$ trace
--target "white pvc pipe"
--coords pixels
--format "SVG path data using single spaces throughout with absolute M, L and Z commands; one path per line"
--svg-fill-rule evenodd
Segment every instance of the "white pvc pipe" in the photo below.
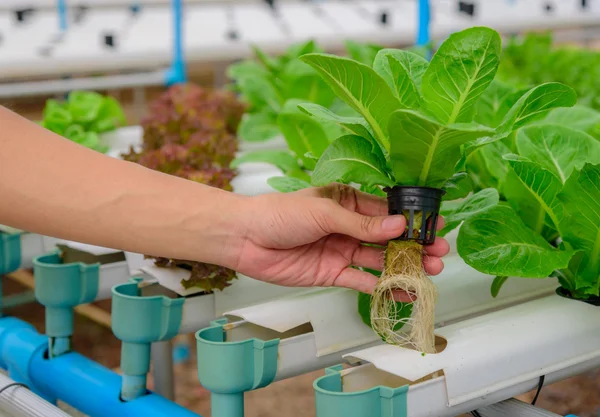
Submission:
M 114 75 L 97 77 L 75 78 L 71 79 L 10 83 L 0 84 L 0 98 L 35 96 L 63 93 L 75 90 L 98 90 L 140 87 L 158 85 L 163 85 L 165 81 L 165 70 L 130 74 Z
M 18 385 L 7 388 L 0 393 L 0 410 L 7 413 L 12 416 L 19 417 L 70 417 L 70 415 L 51 404 L 35 394 L 25 387 Z M 16 382 L 0 372 L 0 390 L 9 385 Z

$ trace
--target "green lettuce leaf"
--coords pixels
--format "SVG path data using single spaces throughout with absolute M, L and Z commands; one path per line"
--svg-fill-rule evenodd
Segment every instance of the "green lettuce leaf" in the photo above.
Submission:
M 546 117 L 549 111 L 558 107 L 572 107 L 577 102 L 577 95 L 573 89 L 563 84 L 557 83 L 547 83 L 532 88 L 527 92 L 521 96 L 506 115 L 497 129 L 500 134 L 516 130 L 528 124 Z
M 461 146 L 482 137 L 494 134 L 494 130 L 478 125 L 459 124 L 447 126 L 440 124 L 413 111 L 407 110 L 397 110 L 390 119 L 389 128 L 391 143 L 390 159 L 392 169 L 398 184 L 437 187 L 443 187 L 447 180 L 453 176 L 457 164 L 461 158 Z
M 475 103 L 494 78 L 499 64 L 499 56 L 501 52 L 501 42 L 499 34 L 492 29 L 481 27 L 475 27 L 451 35 L 440 47 L 433 57 L 423 77 L 423 82 L 421 88 L 425 110 L 443 124 L 468 123 L 473 120 Z
M 301 169 L 296 159 L 289 151 L 279 150 L 257 150 L 259 151 L 250 152 L 234 159 L 230 165 L 231 168 L 237 168 L 242 164 L 256 162 L 268 163 L 273 165 L 285 173 L 299 169 Z
M 487 274 L 499 276 L 514 276 L 528 278 L 543 278 L 547 277 L 556 270 L 566 268 L 575 252 L 571 250 L 560 250 L 551 246 L 544 238 L 527 227 L 511 207 L 504 205 L 496 205 L 472 217 L 464 222 L 459 231 L 457 242 L 458 253 L 467 264 L 479 271 Z
M 397 109 L 401 107 L 400 103 L 383 78 L 368 66 L 349 59 L 325 54 L 310 54 L 302 56 L 302 60 L 316 69 L 338 97 L 363 116 L 370 126 L 376 139 L 385 149 L 389 149 L 389 141 L 387 133 L 387 127 L 390 116 Z
M 386 81 L 399 100 L 403 107 L 413 109 L 417 109 L 420 105 L 421 100 L 419 90 L 423 75 L 426 70 L 428 65 L 428 61 L 416 54 L 407 51 L 394 49 L 382 49 L 375 58 L 373 66 L 374 70 Z
M 250 142 L 262 142 L 272 139 L 281 133 L 277 124 L 277 117 L 275 113 L 264 110 L 262 112 L 252 113 L 246 113 L 243 117 L 238 129 L 238 134 L 241 139 Z
M 294 177 L 284 176 L 278 176 L 276 177 L 272 177 L 267 180 L 268 185 L 280 192 L 292 192 L 311 187 L 311 184 L 303 180 Z
M 459 226 L 462 222 L 475 215 L 484 211 L 490 207 L 497 205 L 499 201 L 499 195 L 497 190 L 491 188 L 489 189 L 485 189 L 471 195 L 449 210 L 442 209 L 441 213 L 445 221 L 445 225 L 443 229 L 437 233 L 440 236 L 444 236 Z
M 316 186 L 323 186 L 333 182 L 348 183 L 356 182 L 368 186 L 382 185 L 387 186 L 393 186 L 395 182 L 388 176 L 385 160 L 372 152 L 372 144 L 367 139 L 354 135 L 347 135 L 335 140 L 327 149 L 320 158 L 312 174 L 312 184 Z
M 572 249 L 584 252 L 576 268 L 569 268 L 576 278 L 575 289 L 585 289 L 588 294 L 598 295 L 598 288 L 600 284 L 600 165 L 587 164 L 579 171 L 575 171 L 567 181 L 557 198 L 562 202 L 565 212 L 560 227 L 563 239 Z

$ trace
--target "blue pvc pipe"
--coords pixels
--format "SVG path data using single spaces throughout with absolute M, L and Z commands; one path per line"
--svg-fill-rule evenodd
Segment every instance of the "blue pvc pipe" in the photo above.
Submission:
M 60 30 L 64 32 L 65 30 L 66 32 L 68 24 L 67 15 L 67 11 L 66 0 L 57 0 L 57 12 L 59 20 L 59 26 Z
M 218 417 L 244 417 L 244 393 L 224 394 L 213 392 L 211 392 L 211 415 Z
M 182 19 L 183 15 L 182 0 L 171 0 L 173 20 L 173 46 L 171 67 L 167 70 L 165 82 L 169 85 L 187 82 L 187 74 L 184 54 L 183 41 L 183 26 Z
M 427 45 L 430 41 L 430 7 L 429 0 L 419 0 L 418 7 L 418 11 L 417 46 L 423 46 Z
M 198 417 L 198 415 L 158 395 L 151 392 L 133 401 L 125 402 L 120 397 L 122 378 L 114 372 L 79 354 L 72 352 L 53 359 L 46 359 L 47 338 L 39 334 L 30 324 L 15 318 L 10 317 L 0 319 L 0 365 L 8 368 L 10 376 L 19 382 L 23 382 L 45 398 L 51 401 L 59 399 L 92 417 L 165 417 Z

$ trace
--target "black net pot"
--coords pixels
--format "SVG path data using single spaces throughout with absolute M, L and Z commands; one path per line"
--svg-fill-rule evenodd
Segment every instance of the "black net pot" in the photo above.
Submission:
M 446 192 L 441 189 L 427 187 L 405 186 L 397 186 L 383 190 L 387 193 L 388 207 L 388 211 L 389 215 L 393 215 L 404 214 L 407 218 L 407 230 L 396 240 L 411 241 L 415 241 L 423 245 L 430 245 L 434 243 L 436 236 L 436 230 L 442 199 Z M 415 234 L 415 222 L 420 216 L 421 226 Z
M 598 296 L 591 296 L 586 299 L 582 299 L 574 298 L 567 289 L 563 288 L 564 287 L 560 287 L 556 289 L 556 294 L 557 294 L 562 297 L 565 298 L 586 303 L 595 306 L 600 306 L 600 297 Z

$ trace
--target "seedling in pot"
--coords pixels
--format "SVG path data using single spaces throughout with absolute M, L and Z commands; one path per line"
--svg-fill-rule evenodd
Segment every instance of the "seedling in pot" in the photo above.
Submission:
M 464 170 L 465 159 L 477 147 L 503 139 L 516 129 L 542 117 L 553 107 L 572 106 L 577 98 L 572 89 L 557 83 L 544 84 L 531 89 L 521 96 L 496 128 L 474 122 L 475 104 L 495 77 L 502 45 L 498 33 L 488 28 L 476 27 L 451 35 L 440 47 L 429 63 L 419 55 L 405 50 L 384 49 L 379 51 L 371 67 L 350 59 L 324 54 L 307 54 L 300 59 L 317 70 L 339 98 L 359 113 L 360 117 L 343 117 L 315 104 L 300 105 L 301 109 L 317 118 L 336 122 L 348 132 L 331 143 L 319 159 L 312 175 L 312 184 L 318 186 L 336 182 L 359 184 L 365 188 L 385 188 L 391 213 L 403 213 L 408 219 L 408 228 L 398 239 L 388 242 L 383 273 L 372 296 L 370 318 L 372 328 L 389 343 L 410 346 L 422 352 L 435 353 L 434 318 L 437 290 L 422 267 L 424 246 L 434 242 L 441 200 L 461 198 L 469 194 L 460 185 L 467 176 Z M 393 299 L 393 291 L 401 290 L 416 296 L 412 308 L 411 328 L 408 334 L 397 333 L 398 327 L 410 320 L 406 317 L 397 318 L 398 308 Z M 487 204 L 498 201 L 492 198 L 482 200 Z

